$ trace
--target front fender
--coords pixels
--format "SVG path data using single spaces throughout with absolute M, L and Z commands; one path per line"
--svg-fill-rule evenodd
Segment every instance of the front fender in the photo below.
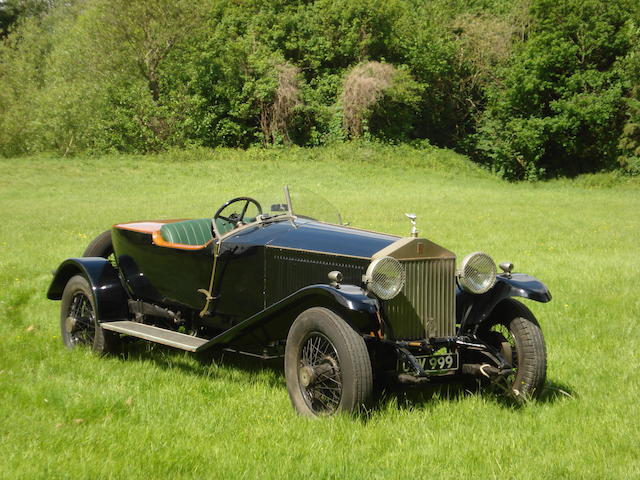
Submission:
M 296 297 L 301 296 L 307 296 L 311 294 L 315 295 L 319 294 L 331 298 L 346 309 L 350 311 L 374 314 L 379 311 L 379 301 L 368 296 L 362 288 L 351 285 L 342 285 L 338 288 L 322 284 L 305 287 L 294 294 Z
M 520 297 L 529 299 L 543 303 L 549 302 L 552 298 L 551 293 L 543 282 L 529 275 L 520 273 L 514 273 L 510 277 L 502 276 L 498 276 L 496 284 L 500 282 L 509 285 L 510 289 L 508 297 Z
M 269 330 L 273 337 L 285 337 L 291 324 L 295 319 L 290 311 L 299 311 L 301 306 L 309 307 L 321 305 L 331 308 L 332 306 L 346 317 L 345 320 L 357 331 L 368 331 L 371 327 L 370 322 L 372 318 L 379 310 L 379 304 L 376 299 L 368 297 L 361 288 L 351 285 L 342 285 L 336 288 L 322 283 L 305 287 L 299 290 L 223 332 L 198 349 L 201 350 L 211 347 L 230 344 L 235 340 L 255 330 Z
M 71 258 L 64 261 L 55 272 L 53 280 L 47 292 L 47 298 L 53 300 L 60 300 L 65 287 L 72 276 L 80 274 L 87 278 L 92 288 L 97 316 L 100 322 L 126 319 L 128 315 L 127 304 L 128 296 L 113 265 L 106 259 L 99 257 L 83 257 L 81 258 Z
M 549 302 L 552 298 L 551 293 L 543 282 L 527 274 L 518 273 L 509 275 L 499 275 L 493 288 L 484 294 L 476 295 L 457 289 L 456 294 L 456 311 L 457 321 L 460 325 L 459 332 L 463 334 L 486 319 L 500 302 L 510 297 L 521 297 L 544 303 Z

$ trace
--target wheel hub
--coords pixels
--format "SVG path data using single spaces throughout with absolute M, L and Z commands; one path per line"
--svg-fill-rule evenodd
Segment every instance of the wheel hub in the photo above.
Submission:
M 75 331 L 77 322 L 77 319 L 71 316 L 68 316 L 65 320 L 64 327 L 65 325 L 65 331 L 69 334 L 70 334 Z
M 302 365 L 299 370 L 299 376 L 301 385 L 306 388 L 314 385 L 320 377 L 329 373 L 334 370 L 338 370 L 335 360 L 330 357 L 325 357 L 320 364 L 314 366 L 306 365 Z
M 301 366 L 299 373 L 300 382 L 305 388 L 310 386 L 315 380 L 316 376 L 313 368 L 309 366 Z

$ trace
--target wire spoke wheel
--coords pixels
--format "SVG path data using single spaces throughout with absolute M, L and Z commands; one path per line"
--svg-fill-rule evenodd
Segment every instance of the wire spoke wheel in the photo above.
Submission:
M 295 320 L 290 328 L 285 349 L 285 374 L 288 392 L 293 405 L 299 414 L 310 417 L 334 415 L 339 412 L 355 413 L 367 406 L 372 393 L 373 377 L 371 362 L 368 351 L 362 336 L 349 325 L 337 313 L 322 307 L 313 307 L 302 312 Z
M 69 338 L 69 342 L 75 346 L 81 344 L 92 346 L 95 338 L 95 314 L 89 298 L 82 292 L 78 292 L 73 297 L 66 320 L 65 327 Z
M 299 363 L 299 376 L 302 393 L 309 408 L 319 415 L 329 415 L 334 413 L 339 406 L 342 394 L 342 378 L 337 351 L 329 339 L 319 332 L 312 332 L 306 340 L 301 350 L 301 357 Z
M 543 388 L 546 376 L 546 348 L 543 335 L 539 325 L 535 317 L 528 308 L 516 300 L 510 299 L 504 301 L 497 307 L 494 315 L 489 323 L 490 327 L 481 335 L 487 343 L 499 351 L 506 362 L 511 364 L 513 368 L 512 372 L 493 383 L 501 392 L 519 402 L 525 402 L 540 395 Z
M 503 357 L 512 367 L 512 371 L 507 375 L 500 377 L 495 383 L 496 387 L 504 393 L 510 392 L 512 387 L 515 383 L 518 371 L 518 352 L 516 340 L 513 334 L 506 325 L 499 323 L 492 326 L 489 331 L 492 338 L 492 343 L 495 348 L 500 351 Z
M 79 346 L 87 346 L 97 353 L 102 354 L 116 351 L 120 346 L 119 337 L 112 332 L 106 331 L 100 326 L 100 321 L 94 300 L 91 286 L 86 278 L 81 275 L 75 275 L 69 279 L 64 289 L 61 300 L 61 311 L 60 320 L 61 336 L 64 343 L 68 348 L 75 348 Z

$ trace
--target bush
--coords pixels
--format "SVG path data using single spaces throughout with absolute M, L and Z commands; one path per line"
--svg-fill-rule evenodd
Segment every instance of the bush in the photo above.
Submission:
M 629 35 L 633 48 L 620 63 L 620 67 L 628 88 L 628 94 L 624 99 L 626 106 L 626 115 L 618 143 L 619 154 L 618 161 L 623 172 L 630 175 L 640 175 L 640 23 L 632 23 L 629 29 Z
M 626 105 L 622 98 L 626 91 L 624 79 L 616 63 L 630 50 L 627 5 L 623 0 L 604 3 L 596 0 L 559 2 L 539 0 L 532 4 L 535 27 L 508 66 L 501 71 L 499 83 L 487 89 L 488 105 L 479 122 L 476 138 L 476 155 L 497 172 L 509 179 L 532 179 L 550 175 L 573 175 L 615 167 L 619 136 L 623 125 Z
M 12 12 L 10 33 L 0 40 L 0 155 L 12 155 L 52 150 L 65 156 L 84 151 L 151 152 L 180 146 L 241 147 L 281 143 L 314 146 L 357 137 L 393 143 L 410 142 L 458 148 L 508 179 L 529 179 L 617 168 L 633 174 L 638 168 L 640 84 L 640 4 L 631 0 L 570 0 L 452 1 L 376 0 L 258 0 L 253 2 L 189 0 L 13 0 L 0 7 L 0 12 Z

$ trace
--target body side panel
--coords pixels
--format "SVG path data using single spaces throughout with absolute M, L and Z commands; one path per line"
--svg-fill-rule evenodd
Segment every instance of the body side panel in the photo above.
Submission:
M 264 249 L 263 245 L 239 244 L 232 240 L 221 242 L 217 262 L 212 296 L 214 297 L 214 302 L 209 310 L 211 316 L 221 317 L 228 327 L 264 309 Z
M 372 254 L 395 241 L 397 237 L 311 221 L 298 219 L 294 222 L 288 220 L 260 223 L 239 229 L 237 233 L 224 237 L 221 242 L 212 297 L 216 298 L 208 314 L 213 319 L 212 325 L 230 327 L 259 312 L 308 285 L 329 283 L 327 276 L 331 270 L 340 270 L 345 277 L 344 283 L 359 285 Z M 314 252 L 313 248 L 323 250 Z
M 331 271 L 338 270 L 343 274 L 343 284 L 361 285 L 363 276 L 370 262 L 366 259 L 323 253 L 304 251 L 273 246 L 265 248 L 265 259 L 266 271 L 264 288 L 265 292 L 265 308 L 275 303 L 308 285 L 329 283 L 328 275 Z
M 132 295 L 137 298 L 157 303 L 184 306 L 195 310 L 204 307 L 205 296 L 197 291 L 208 287 L 213 266 L 213 244 L 211 243 L 197 249 L 187 250 L 156 245 L 153 241 L 153 232 L 144 232 L 130 229 L 114 228 L 111 233 L 118 264 Z
M 351 285 L 343 285 L 337 288 L 326 285 L 309 285 L 295 292 L 216 336 L 198 350 L 228 345 L 249 344 L 263 345 L 270 341 L 285 339 L 291 325 L 299 312 L 311 306 L 322 305 L 341 313 L 343 317 L 353 328 L 361 333 L 365 333 L 378 328 L 374 317 L 379 310 L 378 301 L 367 296 L 361 288 Z

